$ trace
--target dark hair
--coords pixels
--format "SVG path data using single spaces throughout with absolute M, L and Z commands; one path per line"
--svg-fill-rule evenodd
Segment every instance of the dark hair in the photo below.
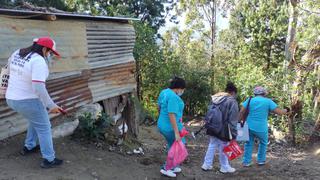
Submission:
M 30 47 L 20 49 L 19 54 L 19 55 L 21 58 L 25 58 L 28 54 L 33 53 L 31 54 L 36 53 L 37 53 L 41 56 L 44 57 L 43 50 L 42 52 L 43 46 L 39 45 L 35 43 L 32 44 L 34 45 L 28 46 Z
M 170 84 L 169 88 L 171 89 L 175 89 L 179 88 L 180 89 L 184 89 L 186 88 L 186 84 L 184 79 L 178 77 L 174 77 L 174 78 L 170 80 Z
M 226 86 L 225 91 L 229 93 L 233 93 L 231 92 L 237 93 L 237 89 L 235 85 L 233 84 L 235 83 L 229 82 L 228 82 Z

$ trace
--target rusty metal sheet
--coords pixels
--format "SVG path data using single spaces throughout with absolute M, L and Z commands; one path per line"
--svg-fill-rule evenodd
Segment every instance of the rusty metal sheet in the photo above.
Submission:
M 57 46 L 57 49 L 60 53 L 62 57 L 61 59 L 55 61 L 50 68 L 51 72 L 64 72 L 77 70 L 88 69 L 89 65 L 87 61 L 88 52 L 87 48 L 86 31 L 86 26 L 84 22 L 64 21 L 49 21 L 37 20 L 19 19 L 15 19 L 5 18 L 0 16 L 0 63 L 1 65 L 5 64 L 9 56 L 17 49 L 27 47 L 31 45 L 33 38 L 41 36 L 46 36 L 50 35 L 56 42 Z
M 14 115 L 9 117 L 3 118 L 1 118 L 0 125 L 0 140 L 23 132 L 27 129 L 27 125 L 28 125 L 27 121 L 25 120 L 19 115 L 15 113 Z
M 135 34 L 134 30 L 132 26 L 128 24 L 125 25 L 117 23 L 109 23 L 106 22 L 102 23 L 88 23 L 87 26 L 88 53 L 88 60 L 91 67 L 94 68 L 103 67 L 118 64 L 124 63 L 128 63 L 134 61 L 133 55 L 133 50 L 135 38 Z
M 94 69 L 93 68 L 91 77 L 89 81 L 89 87 L 92 93 L 92 96 L 94 102 L 99 101 L 107 99 L 111 97 L 118 96 L 118 95 L 134 91 L 136 88 L 136 83 L 134 75 L 135 68 L 135 64 L 132 62 L 130 63 L 121 64 L 107 67 L 100 68 Z
M 62 58 L 52 64 L 51 72 L 47 84 L 47 88 L 51 97 L 56 103 L 69 111 L 72 111 L 86 104 L 105 100 L 123 94 L 129 93 L 135 91 L 136 87 L 136 83 L 134 75 L 135 69 L 135 61 L 132 53 L 135 40 L 134 28 L 129 24 L 109 22 L 101 22 L 60 20 L 52 22 L 39 20 L 13 19 L 4 18 L 0 16 L 0 65 L 5 63 L 8 57 L 15 49 L 28 46 L 33 37 L 50 34 L 57 41 L 58 49 L 62 54 Z M 0 140 L 25 131 L 28 123 L 21 116 L 11 110 L 6 104 L 5 100 L 0 100 Z M 59 118 L 59 116 L 50 116 L 54 118 Z
M 52 79 L 47 82 L 47 88 L 51 96 L 56 103 L 69 111 L 74 110 L 86 104 L 100 101 L 126 93 L 133 92 L 136 88 L 136 84 L 134 76 L 135 65 L 132 61 L 131 63 L 120 64 L 96 69 L 82 71 L 81 74 L 76 74 L 60 78 Z M 0 132 L 0 140 L 15 134 L 23 132 L 26 128 L 26 121 L 22 117 L 15 113 L 7 107 L 5 101 L 1 99 L 0 104 L 0 131 L 3 130 L 2 135 Z

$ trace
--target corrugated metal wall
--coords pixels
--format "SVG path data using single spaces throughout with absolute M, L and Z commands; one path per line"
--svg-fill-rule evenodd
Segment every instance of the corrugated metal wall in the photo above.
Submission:
M 132 53 L 135 40 L 135 34 L 134 30 L 132 26 L 128 24 L 124 25 L 125 24 L 103 23 L 91 23 L 87 25 L 88 50 L 89 56 L 88 56 L 90 67 L 103 67 L 109 64 L 115 64 L 131 62 L 132 60 Z
M 49 35 L 55 39 L 58 51 L 62 54 L 62 59 L 54 61 L 50 68 L 51 74 L 47 83 L 47 87 L 51 96 L 55 102 L 68 110 L 72 110 L 89 103 L 96 102 L 130 92 L 134 91 L 136 84 L 134 76 L 135 66 L 132 52 L 135 40 L 135 35 L 133 27 L 130 24 L 124 23 L 97 21 L 71 20 L 58 19 L 57 21 L 52 21 L 21 19 L 13 19 L 0 16 L 0 66 L 6 64 L 7 59 L 13 51 L 19 48 L 26 47 L 31 44 L 33 38 L 41 36 Z M 5 100 L 0 100 L 0 140 L 25 131 L 28 122 L 7 107 Z

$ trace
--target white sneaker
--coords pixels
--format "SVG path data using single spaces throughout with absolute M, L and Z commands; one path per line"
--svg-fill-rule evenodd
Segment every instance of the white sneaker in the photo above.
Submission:
M 202 170 L 207 171 L 214 169 L 212 168 L 214 167 L 210 166 L 204 164 L 201 166 Z
M 175 173 L 179 173 L 183 171 L 182 170 L 180 167 L 176 167 L 173 169 L 171 170 Z
M 229 167 L 225 168 L 226 167 L 221 167 L 220 170 L 221 173 L 233 173 L 237 170 L 236 169 L 231 167 L 230 165 Z
M 161 173 L 166 176 L 171 177 L 176 177 L 176 174 L 171 170 L 167 170 L 161 169 L 160 172 Z

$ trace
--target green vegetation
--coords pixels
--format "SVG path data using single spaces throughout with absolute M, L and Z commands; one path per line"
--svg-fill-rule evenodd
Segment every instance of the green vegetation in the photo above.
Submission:
M 151 117 L 157 117 L 157 97 L 160 91 L 168 85 L 168 80 L 175 75 L 185 78 L 187 82 L 187 90 L 182 97 L 186 104 L 185 115 L 192 116 L 201 115 L 205 113 L 210 94 L 223 90 L 226 82 L 231 81 L 235 82 L 239 89 L 239 102 L 252 95 L 252 88 L 257 85 L 265 86 L 270 92 L 269 96 L 275 100 L 282 107 L 286 106 L 292 108 L 292 115 L 282 118 L 272 117 L 270 122 L 277 128 L 287 133 L 293 142 L 302 142 L 309 138 L 319 140 L 320 122 L 319 108 L 320 96 L 319 62 L 320 50 L 320 0 L 299 1 L 295 0 L 197 0 L 164 1 L 160 0 L 131 0 L 127 1 L 119 0 L 95 1 L 89 0 L 49 1 L 48 5 L 70 11 L 84 12 L 88 11 L 95 15 L 124 16 L 143 18 L 138 22 L 132 22 L 135 28 L 137 37 L 134 52 L 137 68 L 138 97 Z M 183 15 L 187 18 L 182 19 L 185 28 L 180 28 L 179 24 L 160 35 L 158 33 L 159 27 L 164 26 L 166 19 L 178 23 L 177 17 Z M 228 16 L 229 25 L 227 29 L 219 30 L 219 25 L 215 20 L 218 12 Z M 3 1 L 2 6 L 6 7 L 21 3 L 23 1 Z M 42 0 L 25 0 L 36 5 L 44 5 Z
M 91 113 L 86 113 L 79 117 L 79 125 L 76 131 L 77 137 L 91 139 L 98 140 L 102 140 L 105 138 L 105 134 L 110 126 L 112 120 L 107 114 L 103 113 L 96 119 L 95 118 Z

